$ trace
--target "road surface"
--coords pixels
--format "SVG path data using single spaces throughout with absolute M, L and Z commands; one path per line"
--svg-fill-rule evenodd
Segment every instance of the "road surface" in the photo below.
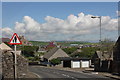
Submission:
M 98 74 L 84 73 L 82 71 L 80 72 L 74 72 L 62 70 L 48 68 L 36 66 L 30 66 L 29 69 L 31 71 L 37 74 L 38 74 L 38 75 L 41 79 L 40 80 L 47 78 L 45 79 L 51 80 L 55 79 L 56 80 L 60 79 L 61 80 L 61 79 L 64 80 L 76 80 L 84 79 L 88 80 L 86 79 L 91 80 L 110 80 L 108 79 L 112 80 L 110 78 L 99 75 Z M 98 79 L 95 79 L 96 78 Z

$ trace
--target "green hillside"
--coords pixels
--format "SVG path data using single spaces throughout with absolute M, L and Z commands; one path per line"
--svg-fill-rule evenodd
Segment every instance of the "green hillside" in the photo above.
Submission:
M 81 41 L 55 41 L 56 43 L 61 45 L 64 46 L 70 46 L 70 44 L 76 44 L 80 45 L 81 44 L 85 45 L 98 44 L 98 43 L 85 42 Z M 44 46 L 49 44 L 49 42 L 37 41 L 29 41 L 35 46 Z
M 44 46 L 49 44 L 49 42 L 36 41 L 29 41 L 35 46 Z

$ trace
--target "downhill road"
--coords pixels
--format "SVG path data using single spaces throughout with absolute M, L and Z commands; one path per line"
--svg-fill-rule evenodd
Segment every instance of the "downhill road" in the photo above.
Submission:
M 85 80 L 83 79 L 94 80 L 106 80 L 110 79 L 111 80 L 111 79 L 97 74 L 85 73 L 81 72 L 83 71 L 79 72 L 75 72 L 62 70 L 55 69 L 51 68 L 53 69 L 49 68 L 41 67 L 34 66 L 30 66 L 29 69 L 30 71 L 35 73 L 38 74 L 41 79 L 40 80 L 46 79 L 51 80 L 56 79 L 54 80 L 59 80 L 57 79 L 62 80 L 60 79 L 65 80 L 78 80 L 82 79 Z

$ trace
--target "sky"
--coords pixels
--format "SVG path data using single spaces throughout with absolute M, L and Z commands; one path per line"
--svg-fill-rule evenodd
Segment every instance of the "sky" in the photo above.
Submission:
M 27 1 L 32 2 L 119 2 L 119 0 L 1 0 L 4 2 L 29 2 Z
M 118 3 L 116 2 L 3 2 L 2 5 L 2 36 L 5 37 L 11 37 L 14 32 L 18 33 L 18 35 L 23 35 L 29 40 L 40 40 L 44 41 L 53 40 L 66 40 L 85 41 L 99 41 L 99 18 L 92 19 L 91 16 L 102 16 L 101 21 L 102 19 L 102 39 L 108 38 L 114 40 L 116 40 L 118 36 L 118 30 L 117 26 L 118 20 L 117 21 Z

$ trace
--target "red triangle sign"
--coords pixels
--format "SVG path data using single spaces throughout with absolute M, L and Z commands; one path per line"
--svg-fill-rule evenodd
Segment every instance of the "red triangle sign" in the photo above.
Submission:
M 22 44 L 22 43 L 19 38 L 17 34 L 15 32 L 10 40 L 9 44 L 14 45 L 18 44 Z

